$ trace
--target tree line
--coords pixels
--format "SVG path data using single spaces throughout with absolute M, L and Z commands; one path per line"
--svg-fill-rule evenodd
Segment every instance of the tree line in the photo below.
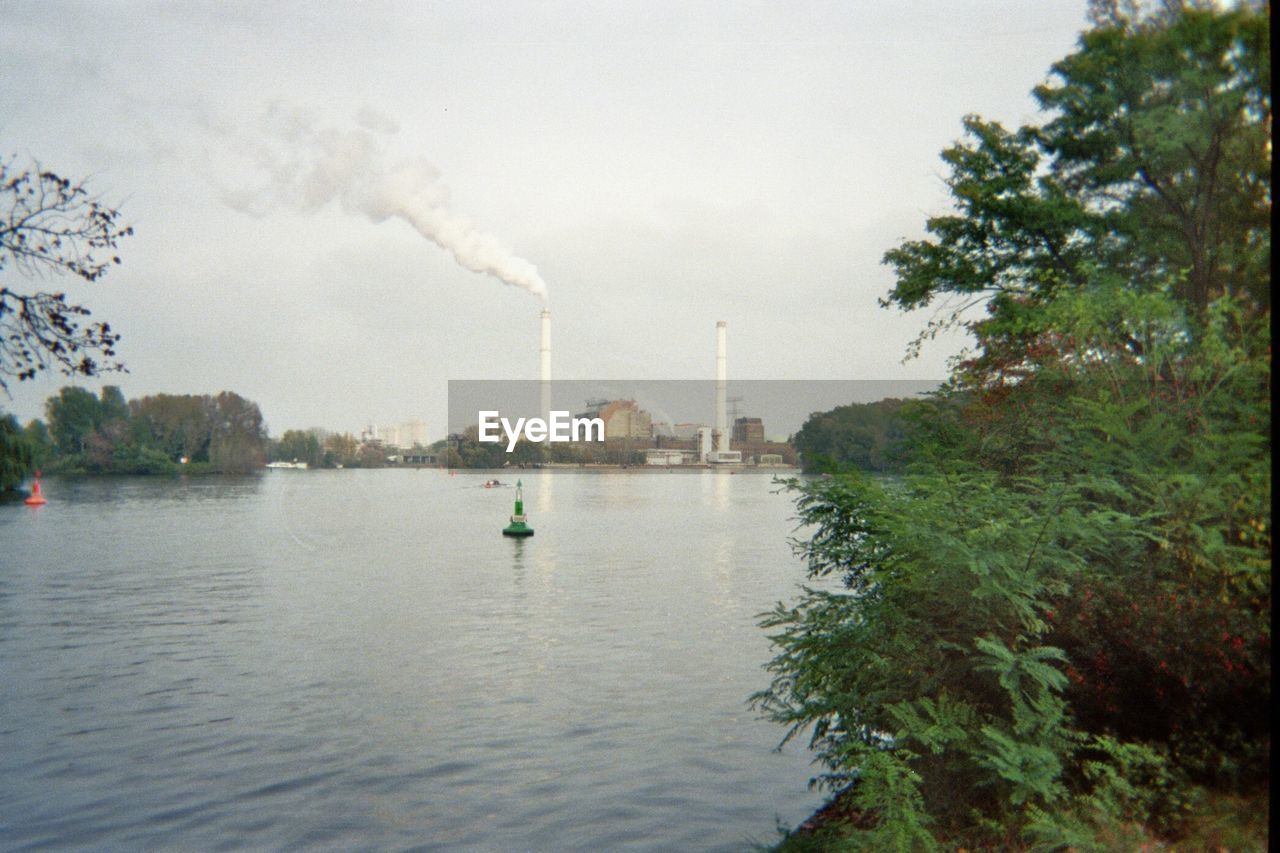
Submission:
M 0 420 L 0 433 L 8 437 L 0 448 L 0 458 L 7 460 L 5 488 L 13 488 L 36 468 L 59 473 L 105 473 L 142 474 L 188 472 L 240 473 L 259 469 L 266 461 L 269 444 L 265 422 L 257 404 L 229 391 L 202 395 L 157 394 L 127 401 L 117 386 L 104 386 L 97 396 L 82 387 L 67 386 L 45 402 L 46 420 L 33 420 L 21 429 L 12 414 Z
M 490 469 L 508 466 L 530 467 L 548 463 L 563 465 L 581 465 L 598 464 L 639 466 L 645 464 L 645 446 L 634 446 L 643 443 L 624 439 L 611 439 L 605 442 L 588 441 L 570 442 L 533 442 L 521 437 L 509 454 L 502 443 L 479 442 L 478 428 L 473 425 L 467 427 L 464 432 L 434 446 L 443 456 L 444 463 L 451 468 Z
M 278 438 L 270 437 L 258 405 L 230 391 L 211 395 L 158 394 L 127 401 L 117 386 L 104 386 L 97 396 L 83 388 L 68 386 L 46 401 L 46 418 L 32 420 L 24 427 L 11 415 L 0 415 L 0 492 L 16 488 L 38 468 L 46 473 L 81 474 L 245 473 L 259 469 L 268 461 L 305 462 L 311 468 L 369 468 L 387 465 L 387 449 L 379 444 L 360 441 L 349 432 L 333 432 L 316 428 L 286 431 Z M 443 451 L 444 441 L 433 447 Z
M 870 403 L 854 403 L 811 414 L 793 438 L 793 444 L 800 455 L 803 469 L 808 473 L 834 473 L 853 467 L 866 472 L 893 473 L 902 471 L 905 449 L 903 443 L 907 433 L 907 412 L 911 401 L 890 398 Z
M 753 697 L 756 707 L 817 750 L 832 798 L 817 818 L 782 841 L 783 850 L 1140 849 L 1173 844 L 1196 850 L 1267 847 L 1271 716 L 1270 8 L 1167 2 L 1152 14 L 1133 4 L 1096 2 L 1095 24 L 1035 92 L 1047 119 L 1016 130 L 970 116 L 963 140 L 943 153 L 955 211 L 928 219 L 926 238 L 903 243 L 885 255 L 897 279 L 884 304 L 906 310 L 942 303 L 956 307 L 937 322 L 965 326 L 977 342 L 938 397 L 915 404 L 900 443 L 904 475 L 889 481 L 849 469 L 820 481 L 794 482 L 804 538 L 795 542 L 811 576 L 839 579 L 763 616 L 775 648 L 772 683 Z M 811 421 L 814 444 L 837 459 L 844 451 L 822 431 L 872 414 L 864 408 Z
M 269 450 L 270 461 L 302 462 L 313 468 L 369 468 L 382 467 L 388 464 L 388 449 L 379 443 L 361 441 L 348 432 L 335 432 L 317 428 L 301 430 L 288 430 L 277 440 L 272 440 Z M 429 449 L 414 446 L 414 452 L 427 453 Z M 432 448 L 442 447 L 444 442 L 437 442 Z

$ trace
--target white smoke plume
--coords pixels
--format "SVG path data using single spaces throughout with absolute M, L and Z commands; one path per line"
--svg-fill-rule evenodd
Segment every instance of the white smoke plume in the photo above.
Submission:
M 449 252 L 461 266 L 530 292 L 546 302 L 548 290 L 535 265 L 515 255 L 494 236 L 478 229 L 471 221 L 449 209 L 449 189 L 440 182 L 440 171 L 420 157 L 389 165 L 383 138 L 399 130 L 395 122 L 367 108 L 361 110 L 354 127 L 346 129 L 324 126 L 303 111 L 276 103 L 265 111 L 260 132 L 247 139 L 240 139 L 237 145 L 268 178 L 268 184 L 257 189 L 222 190 L 223 201 L 231 207 L 254 216 L 264 216 L 280 207 L 311 213 L 335 200 L 345 212 L 365 216 L 375 223 L 394 217 L 407 222 L 421 235 Z

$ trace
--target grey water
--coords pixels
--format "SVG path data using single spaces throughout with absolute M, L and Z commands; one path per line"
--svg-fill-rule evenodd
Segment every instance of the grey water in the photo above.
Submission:
M 776 824 L 798 824 L 821 802 L 806 784 L 818 771 L 802 743 L 775 750 L 783 731 L 747 708 L 747 696 L 766 685 L 770 648 L 757 614 L 798 594 L 803 570 L 788 544 L 795 507 L 767 474 L 706 471 L 523 472 L 526 511 L 537 535 L 524 541 L 502 538 L 515 489 L 481 487 L 486 476 L 428 470 L 285 471 L 245 477 L 46 479 L 47 507 L 0 504 L 0 849 L 23 849 L 742 850 L 777 839 Z

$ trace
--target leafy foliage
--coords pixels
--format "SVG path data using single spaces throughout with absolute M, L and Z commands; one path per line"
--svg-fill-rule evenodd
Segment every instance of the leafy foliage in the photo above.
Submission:
M 64 387 L 46 402 L 48 429 L 56 455 L 52 461 L 58 470 L 121 473 L 161 473 L 179 470 L 183 464 L 191 463 L 212 471 L 239 472 L 254 470 L 265 462 L 267 441 L 265 423 L 257 405 L 229 391 L 214 395 L 152 395 L 126 403 L 118 388 L 106 385 L 97 398 L 81 387 Z
M 119 212 L 92 195 L 84 182 L 76 182 L 35 165 L 17 169 L 12 159 L 0 161 L 0 273 L 8 266 L 29 278 L 40 279 L 68 274 L 92 283 L 121 261 L 116 252 L 120 239 L 132 235 L 133 227 L 121 224 Z M 100 372 L 124 369 L 114 358 L 119 335 L 105 322 L 82 323 L 91 313 L 82 306 L 69 303 L 64 292 L 27 292 L 0 285 L 0 389 L 7 389 L 6 376 L 26 380 L 53 366 L 67 375 L 93 376 Z
M 973 115 L 965 120 L 966 140 L 943 152 L 956 212 L 928 219 L 929 239 L 906 242 L 884 255 L 897 272 L 897 284 L 882 304 L 910 309 L 947 299 L 951 307 L 925 330 L 917 345 L 944 326 L 964 324 L 980 338 L 980 353 L 968 367 L 986 376 L 1019 377 L 1034 364 L 1039 351 L 1055 346 L 1043 307 L 1063 288 L 1083 289 L 1102 276 L 1115 276 L 1139 291 L 1172 283 L 1177 300 L 1198 320 L 1214 300 L 1229 294 L 1251 309 L 1269 309 L 1270 223 L 1271 199 L 1269 13 L 1242 8 L 1226 12 L 1192 9 L 1140 26 L 1126 20 L 1083 34 L 1080 50 L 1053 66 L 1053 81 L 1034 90 L 1052 120 L 1012 132 Z M 970 309 L 985 304 L 987 316 L 974 319 Z M 1125 342 L 1140 354 L 1141 340 Z
M 32 441 L 25 433 L 12 415 L 0 415 L 0 493 L 14 489 L 24 481 L 34 467 L 36 451 Z
M 270 455 L 273 460 L 305 463 L 310 467 L 320 467 L 324 461 L 324 452 L 320 436 L 313 430 L 287 430 L 272 448 Z
M 1011 133 L 974 117 L 965 122 L 971 141 L 946 152 L 957 213 L 929 220 L 931 239 L 906 243 L 886 255 L 899 279 L 887 302 L 911 309 L 950 296 L 987 304 L 987 315 L 969 324 L 979 344 L 975 357 L 957 364 L 950 386 L 912 414 L 906 474 L 890 484 L 850 472 L 826 481 L 793 484 L 806 538 L 796 543 L 818 585 L 763 617 L 777 651 L 771 684 L 752 701 L 794 737 L 805 731 L 828 771 L 818 780 L 860 809 L 837 838 L 846 845 L 957 846 L 1101 849 L 1136 845 L 1118 826 L 1178 838 L 1203 790 L 1247 793 L 1267 786 L 1270 754 L 1271 460 L 1269 289 L 1269 14 L 1245 9 L 1221 12 L 1182 8 L 1160 18 L 1104 25 L 1082 37 L 1080 50 L 1054 67 L 1057 82 L 1036 92 L 1054 114 L 1049 123 Z
M 896 399 L 886 399 L 871 403 L 840 406 L 830 411 L 811 414 L 794 438 L 794 445 L 801 455 L 805 472 L 831 473 L 851 465 L 865 471 L 888 472 L 900 470 L 901 445 L 907 429 L 903 413 L 908 401 Z

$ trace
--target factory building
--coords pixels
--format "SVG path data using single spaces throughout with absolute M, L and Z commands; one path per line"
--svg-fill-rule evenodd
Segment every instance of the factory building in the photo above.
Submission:
M 600 418 L 605 424 L 605 439 L 634 439 L 647 441 L 653 437 L 653 429 L 650 413 L 641 409 L 634 400 L 599 400 L 588 400 L 588 411 L 577 416 L 583 418 Z
M 645 450 L 645 465 L 666 466 L 688 464 L 695 456 L 693 452 L 667 448 L 653 448 Z
M 745 417 L 739 417 L 734 421 L 732 439 L 735 444 L 762 443 L 765 441 L 763 424 L 761 418 Z
M 388 425 L 376 426 L 371 424 L 361 431 L 359 438 L 361 443 L 389 447 L 410 448 L 428 446 L 429 440 L 426 424 L 422 421 L 414 418 L 397 425 Z

